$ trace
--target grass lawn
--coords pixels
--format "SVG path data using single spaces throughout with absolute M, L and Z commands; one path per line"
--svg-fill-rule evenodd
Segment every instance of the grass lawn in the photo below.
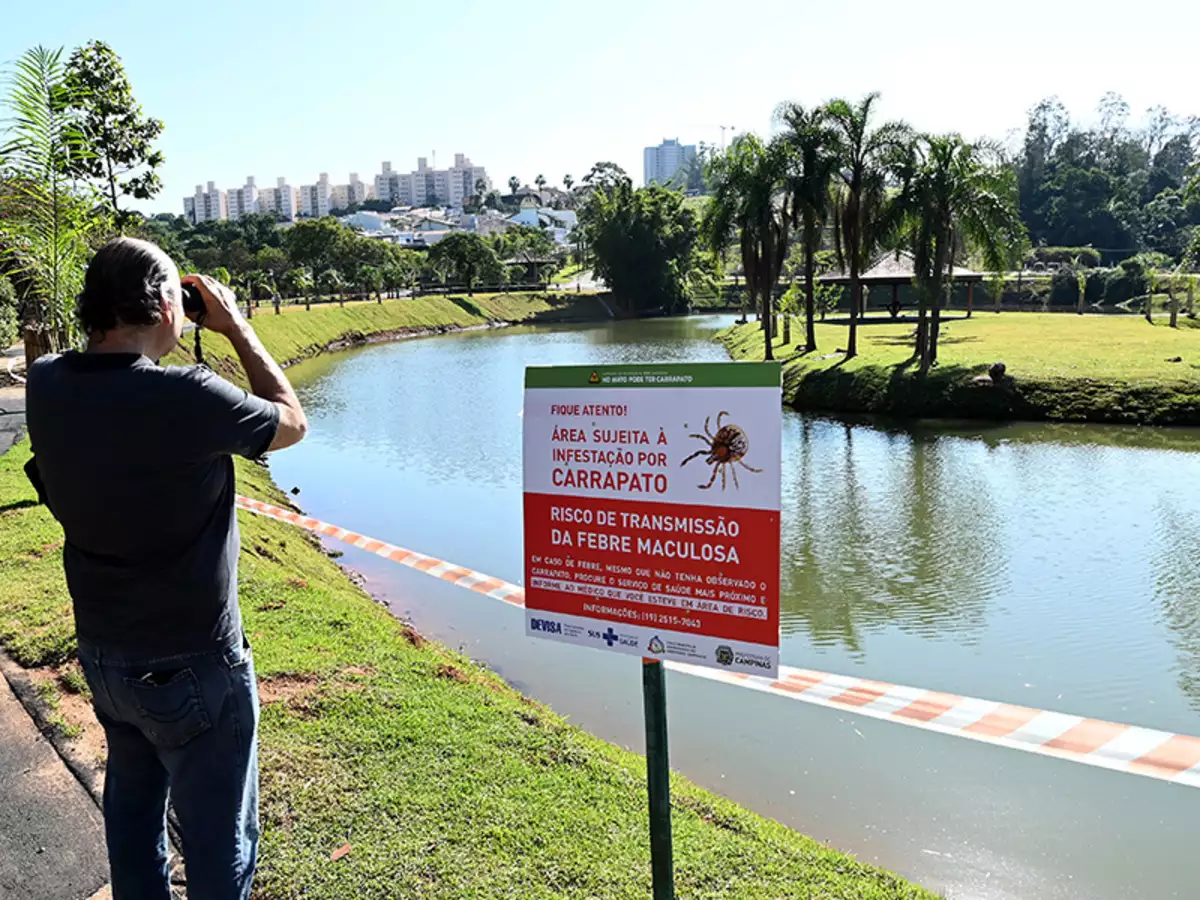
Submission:
M 493 674 L 439 644 L 427 642 L 360 590 L 308 535 L 281 523 L 239 512 L 242 531 L 239 583 L 242 610 L 255 653 L 263 698 L 261 749 L 263 833 L 255 897 L 371 900 L 389 898 L 647 898 L 650 893 L 644 759 L 576 729 L 550 710 L 524 697 Z M 678 896 L 692 898 L 814 898 L 848 900 L 932 900 L 933 895 L 888 873 L 864 864 L 675 777 L 672 784 Z M 23 477 L 29 446 L 22 442 L 0 459 L 0 645 L 31 672 L 47 705 L 88 709 L 79 698 L 71 613 L 61 568 L 63 533 Z M 255 319 L 269 349 L 281 356 L 361 326 L 364 307 Z M 238 460 L 239 491 L 285 506 L 265 467 Z M 388 323 L 432 324 L 433 310 L 417 307 L 388 315 Z M 330 855 L 347 843 L 351 850 L 336 861 Z M 88 723 L 65 722 L 63 735 Z M 483 309 L 501 302 L 476 297 Z
M 567 283 L 571 281 L 585 269 L 581 264 L 569 264 L 558 271 L 551 279 L 552 283 L 561 284 Z
M 803 355 L 803 320 L 793 320 L 791 345 L 776 341 L 773 354 L 784 361 L 786 399 L 798 407 L 834 411 L 874 411 L 910 414 L 1182 424 L 1200 424 L 1200 330 L 1193 321 L 1181 319 L 1182 327 L 1172 330 L 1161 317 L 1152 325 L 1136 317 L 980 312 L 970 319 L 945 322 L 939 344 L 939 363 L 924 380 L 917 375 L 912 353 L 913 324 L 868 325 L 859 328 L 859 355 L 848 362 L 837 351 L 845 348 L 848 330 L 844 325 L 817 324 L 817 353 Z M 726 330 L 720 337 L 736 358 L 761 359 L 764 354 L 762 335 L 756 322 Z M 1001 360 L 1014 380 L 1007 390 L 972 387 L 969 379 Z
M 269 305 L 260 307 L 251 321 L 257 333 L 279 361 L 289 363 L 313 355 L 335 341 L 361 338 L 372 334 L 474 327 L 501 322 L 555 321 L 564 318 L 608 318 L 600 302 L 590 295 L 524 293 L 480 294 L 472 296 L 432 296 L 391 300 L 347 302 L 344 308 L 336 304 L 323 304 L 306 311 L 303 306 L 283 306 L 278 316 Z M 213 369 L 234 380 L 241 379 L 241 372 L 231 347 L 222 337 L 206 331 L 203 336 L 204 356 Z M 172 354 L 167 361 L 176 364 L 191 363 L 191 334 L 184 336 L 183 347 Z

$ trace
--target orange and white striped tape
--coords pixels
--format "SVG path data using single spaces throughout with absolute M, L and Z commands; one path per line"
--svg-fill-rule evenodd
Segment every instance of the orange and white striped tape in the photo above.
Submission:
M 666 666 L 674 671 L 913 727 L 1193 787 L 1200 787 L 1200 738 L 1153 729 L 817 671 L 781 666 L 779 678 L 774 680 L 667 661 Z M 424 573 L 519 607 L 524 605 L 524 589 L 476 571 L 383 542 L 261 501 L 239 496 L 236 503 L 240 508 L 299 526 L 314 533 L 331 537 Z

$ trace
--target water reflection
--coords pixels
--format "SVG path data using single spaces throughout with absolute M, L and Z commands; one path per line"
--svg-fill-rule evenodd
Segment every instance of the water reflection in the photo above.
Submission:
M 790 464 L 784 494 L 783 626 L 785 633 L 807 630 L 816 646 L 840 644 L 856 655 L 862 652 L 862 632 L 892 626 L 927 637 L 950 635 L 969 642 L 983 627 L 988 600 L 1005 584 L 1005 539 L 988 483 L 958 448 L 946 449 L 946 439 L 934 433 L 874 430 L 844 422 L 789 416 L 785 426 Z
M 1181 688 L 1189 698 L 1194 709 L 1200 710 L 1200 509 L 1186 508 L 1184 498 L 1171 497 L 1160 500 L 1156 510 L 1157 518 L 1154 544 L 1144 549 L 1152 556 L 1157 600 L 1161 604 L 1163 619 L 1172 632 L 1178 655 L 1177 676 Z

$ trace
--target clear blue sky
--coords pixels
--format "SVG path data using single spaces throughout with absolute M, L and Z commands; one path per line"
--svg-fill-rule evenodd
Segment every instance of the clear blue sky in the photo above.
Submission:
M 719 142 L 721 124 L 767 132 L 774 106 L 784 98 L 809 102 L 880 89 L 886 116 L 907 118 L 918 128 L 1005 137 L 1039 98 L 1057 93 L 1073 112 L 1087 117 L 1106 90 L 1122 92 L 1138 117 L 1147 106 L 1160 102 L 1180 114 L 1200 113 L 1193 40 L 1200 31 L 1200 5 L 1186 0 L 1146 0 L 1134 6 L 1102 0 L 1016 0 L 983 6 L 936 0 L 817 3 L 786 0 L 612 0 L 604 4 L 509 0 L 410 3 L 399 0 L 205 0 L 201 3 L 48 0 L 0 13 L 0 61 L 9 61 L 34 44 L 70 48 L 95 37 L 109 42 L 123 58 L 144 110 L 165 121 L 163 192 L 146 210 L 180 212 L 182 196 L 207 179 L 229 189 L 253 173 L 263 185 L 284 174 L 295 184 L 310 183 L 323 170 L 338 184 L 353 170 L 368 181 L 385 158 L 405 172 L 436 149 L 439 166 L 464 151 L 501 186 L 514 174 L 529 182 L 540 172 L 555 184 L 568 172 L 578 179 L 597 159 L 615 160 L 640 181 L 642 148 L 666 137 Z M 856 43 L 845 29 L 863 30 Z

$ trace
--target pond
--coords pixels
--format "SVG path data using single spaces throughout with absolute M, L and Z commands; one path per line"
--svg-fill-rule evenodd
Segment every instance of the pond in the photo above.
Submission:
M 1200 431 L 1063 425 L 837 420 L 784 412 L 782 662 L 793 665 L 1200 735 Z M 1191 850 L 1200 824 L 1200 791 L 902 727 L 671 673 L 668 678 L 672 765 L 699 783 L 797 829 L 959 899 L 1196 897 L 1200 860 Z M 732 317 L 710 317 L 478 332 L 381 345 L 315 359 L 290 370 L 313 426 L 306 442 L 271 459 L 275 480 L 316 517 L 518 583 L 521 579 L 521 404 L 525 365 L 723 360 L 726 354 L 711 336 Z M 635 660 L 527 639 L 516 610 L 346 547 L 345 561 L 365 575 L 373 592 L 421 630 L 488 664 L 521 689 L 602 737 L 641 750 L 640 668 Z

